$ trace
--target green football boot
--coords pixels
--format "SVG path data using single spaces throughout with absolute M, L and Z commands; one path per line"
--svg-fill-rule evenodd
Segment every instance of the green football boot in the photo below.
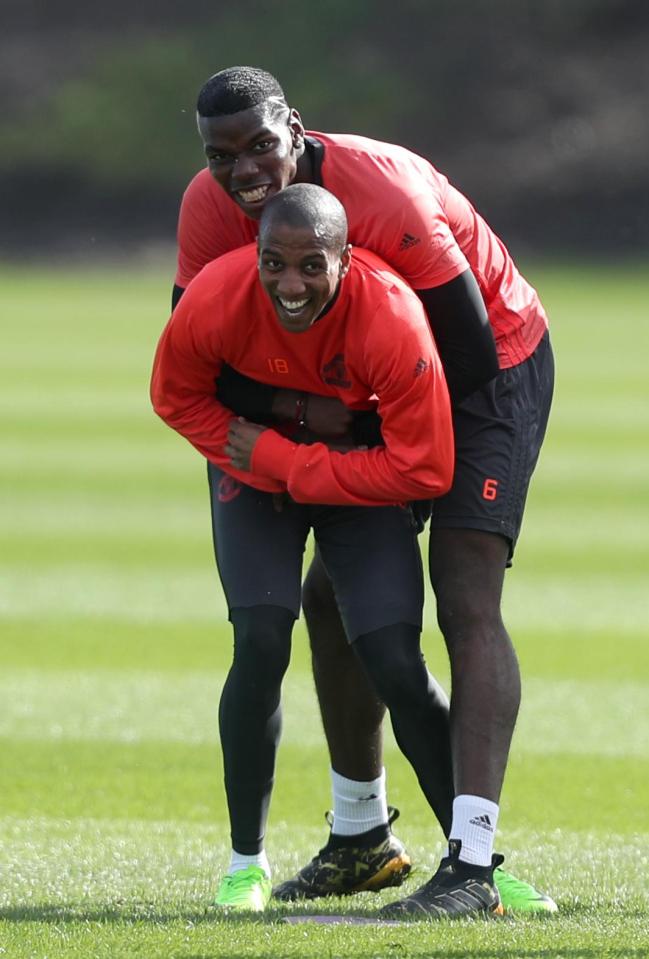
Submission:
M 264 870 L 257 866 L 250 866 L 223 877 L 220 884 L 214 905 L 225 910 L 241 912 L 263 912 L 270 901 L 272 885 Z
M 518 878 L 498 866 L 493 872 L 494 882 L 497 887 L 503 909 L 505 914 L 548 914 L 555 913 L 558 908 L 553 899 L 537 890 L 530 884 Z

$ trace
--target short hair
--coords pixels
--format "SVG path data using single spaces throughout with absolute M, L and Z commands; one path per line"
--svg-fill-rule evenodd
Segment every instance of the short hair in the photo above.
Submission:
M 260 220 L 259 235 L 260 241 L 273 222 L 280 222 L 291 226 L 313 228 L 317 234 L 325 239 L 329 247 L 342 251 L 347 242 L 348 224 L 344 207 L 334 195 L 322 187 L 308 183 L 301 183 L 288 186 L 270 198 L 266 203 Z
M 272 100 L 275 106 L 283 109 L 288 107 L 283 90 L 276 78 L 266 71 L 258 68 L 246 66 L 235 66 L 224 69 L 212 76 L 200 90 L 197 103 L 197 112 L 200 117 L 214 117 L 234 114 Z

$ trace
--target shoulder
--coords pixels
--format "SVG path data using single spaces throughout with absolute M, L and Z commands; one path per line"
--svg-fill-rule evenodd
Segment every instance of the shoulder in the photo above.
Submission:
M 180 286 L 187 287 L 190 281 L 206 264 L 230 251 L 250 243 L 256 237 L 256 223 L 247 219 L 205 168 L 195 175 L 184 193 L 181 205 L 177 231 L 178 249 L 178 267 L 176 281 Z
M 401 145 L 374 139 L 360 135 L 344 133 L 330 133 L 310 132 L 309 135 L 314 137 L 322 143 L 325 149 L 325 157 L 327 152 L 336 157 L 340 161 L 364 163 L 368 165 L 379 165 L 388 162 L 398 165 L 408 165 L 427 173 L 435 170 L 430 161 Z
M 386 297 L 389 291 L 403 297 L 407 301 L 413 300 L 419 303 L 419 299 L 410 286 L 394 268 L 378 255 L 370 250 L 359 247 L 352 247 L 352 254 L 350 272 L 355 288 L 362 292 L 364 296 L 377 301 Z
M 336 195 L 344 205 L 348 217 L 350 241 L 354 244 L 375 251 L 396 269 L 415 288 L 424 289 L 444 281 L 447 277 L 439 262 L 447 247 L 456 248 L 446 209 L 449 181 L 425 159 L 400 146 L 346 134 L 317 134 L 313 135 L 323 143 L 322 181 L 324 186 Z M 464 267 L 464 262 L 457 250 L 457 272 Z
M 208 199 L 217 202 L 220 189 L 214 178 L 210 175 L 209 170 L 205 167 L 195 174 L 195 175 L 190 181 L 183 194 L 183 202 L 190 202 Z
M 237 301 L 257 284 L 257 245 L 252 243 L 226 253 L 204 266 L 189 285 L 183 296 L 183 301 L 189 294 L 193 300 L 210 300 L 226 296 L 231 297 L 236 295 Z
M 427 326 L 426 314 L 420 299 L 406 281 L 389 265 L 382 259 L 371 251 L 359 248 L 353 248 L 349 279 L 348 297 L 361 323 L 366 323 L 369 328 L 373 328 L 375 318 L 380 314 L 382 323 L 395 323 L 402 328 L 406 325 Z
M 314 137 L 322 142 L 324 148 L 323 179 L 329 177 L 338 184 L 344 175 L 355 172 L 364 178 L 371 190 L 376 181 L 402 195 L 430 188 L 443 178 L 427 159 L 400 145 L 351 134 L 328 134 L 314 133 Z
M 181 221 L 185 220 L 192 224 L 207 222 L 211 224 L 218 222 L 220 230 L 237 220 L 242 215 L 234 203 L 211 175 L 207 168 L 203 168 L 191 180 L 183 193 L 180 213 Z

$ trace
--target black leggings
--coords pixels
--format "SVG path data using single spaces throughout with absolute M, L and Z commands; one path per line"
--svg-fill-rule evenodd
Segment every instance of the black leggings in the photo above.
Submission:
M 265 827 L 274 778 L 275 759 L 281 731 L 281 683 L 289 663 L 294 616 L 290 610 L 272 606 L 231 609 L 230 617 L 234 630 L 234 657 L 221 697 L 219 715 L 226 792 L 230 817 L 232 844 L 237 853 L 252 855 L 263 849 Z M 378 694 L 389 710 L 396 740 L 413 767 L 425 795 L 446 833 L 449 829 L 453 795 L 447 701 L 445 695 L 428 671 L 420 648 L 418 627 L 406 624 L 396 624 L 359 637 L 353 646 Z
M 454 794 L 450 739 L 448 701 L 445 693 L 428 671 L 421 651 L 419 629 L 409 624 L 397 624 L 360 636 L 352 646 L 364 667 L 378 695 L 389 710 L 396 741 L 413 768 L 426 798 L 439 821 L 446 836 L 450 830 Z
M 230 617 L 234 630 L 234 650 L 233 661 L 222 692 L 219 709 L 219 726 L 223 755 L 225 784 L 231 827 L 232 846 L 239 853 L 252 855 L 262 850 L 268 810 L 274 777 L 275 759 L 281 732 L 281 683 L 289 663 L 294 615 L 290 610 L 273 606 L 231 609 Z

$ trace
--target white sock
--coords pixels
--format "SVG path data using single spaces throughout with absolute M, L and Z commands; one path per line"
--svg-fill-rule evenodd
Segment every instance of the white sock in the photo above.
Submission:
M 333 819 L 332 832 L 338 835 L 357 835 L 388 823 L 385 769 L 377 779 L 367 782 L 350 780 L 331 769 L 333 800 Z
M 471 795 L 460 795 L 454 798 L 452 824 L 449 838 L 461 841 L 460 861 L 482 866 L 491 866 L 494 840 L 500 806 L 484 798 Z
M 263 869 L 267 877 L 271 879 L 271 871 L 265 850 L 253 855 L 246 855 L 239 853 L 233 849 L 231 855 L 231 859 L 227 874 L 230 875 L 239 870 L 242 870 L 250 866 L 258 866 Z

